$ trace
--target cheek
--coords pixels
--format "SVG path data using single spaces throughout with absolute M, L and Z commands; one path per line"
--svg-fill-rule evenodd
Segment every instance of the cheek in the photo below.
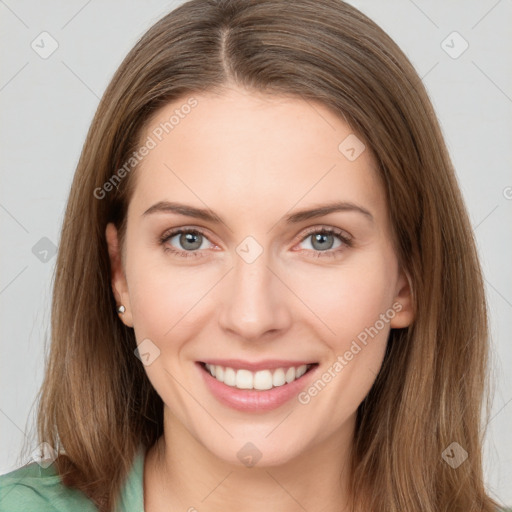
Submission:
M 316 265 L 299 261 L 280 270 L 283 281 L 290 284 L 294 294 L 290 295 L 284 290 L 282 299 L 299 323 L 317 324 L 316 330 L 337 350 L 342 350 L 354 339 L 365 334 L 391 306 L 394 292 L 393 280 L 395 276 L 393 253 L 386 247 L 376 246 L 374 250 L 363 251 L 338 265 Z M 132 256 L 126 264 L 130 290 L 130 301 L 137 340 L 149 338 L 159 345 L 170 339 L 191 339 L 204 323 L 202 317 L 215 310 L 215 305 L 211 302 L 219 299 L 215 285 L 224 273 L 225 268 L 215 268 L 214 263 L 190 266 L 183 262 L 173 263 L 175 256 L 158 256 L 140 247 L 132 247 Z
M 295 276 L 289 275 L 289 279 L 294 279 L 294 291 L 315 315 L 319 324 L 323 324 L 322 331 L 326 333 L 326 339 L 338 349 L 342 348 L 366 329 L 372 327 L 379 319 L 381 314 L 386 314 L 392 304 L 394 293 L 394 260 L 385 256 L 384 252 L 376 251 L 359 258 L 352 258 L 346 265 L 342 264 L 336 267 L 311 270 L 307 273 L 295 272 Z M 379 322 L 378 327 L 382 328 Z
M 174 265 L 161 257 L 156 264 L 154 258 L 145 257 L 141 250 L 139 257 L 135 256 L 131 265 L 127 265 L 127 270 L 130 289 L 130 304 L 132 309 L 135 333 L 138 341 L 144 338 L 150 338 L 158 345 L 162 345 L 167 340 L 171 339 L 176 340 L 192 336 L 199 325 L 196 317 L 204 307 L 203 301 L 209 302 L 208 291 L 215 282 L 211 271 L 207 272 L 205 267 L 196 266 L 192 269 L 185 266 Z
M 335 426 L 341 424 L 355 412 L 370 390 L 381 367 L 385 354 L 390 328 L 390 321 L 396 314 L 392 307 L 393 299 L 393 262 L 379 256 L 367 259 L 364 264 L 360 261 L 323 277 L 319 274 L 315 282 L 315 293 L 310 293 L 307 299 L 308 306 L 320 317 L 316 322 L 327 350 L 326 357 L 323 361 L 324 371 L 312 385 L 299 396 L 300 403 L 312 408 L 317 417 L 329 416 L 329 425 Z M 304 278 L 302 282 L 304 291 L 308 284 Z
M 166 404 L 173 404 L 173 410 L 177 413 L 188 410 L 187 398 L 178 382 L 185 382 L 187 376 L 182 363 L 190 364 L 190 351 L 193 347 L 190 341 L 199 338 L 204 325 L 199 316 L 208 306 L 210 300 L 207 293 L 215 281 L 203 272 L 182 268 L 160 260 L 156 264 L 154 258 L 145 257 L 141 252 L 138 257 L 134 255 L 131 266 L 127 263 L 127 271 L 130 288 L 130 304 L 132 311 L 135 336 L 138 344 L 148 339 L 158 348 L 160 355 L 149 365 L 144 368 L 153 387 L 162 398 Z

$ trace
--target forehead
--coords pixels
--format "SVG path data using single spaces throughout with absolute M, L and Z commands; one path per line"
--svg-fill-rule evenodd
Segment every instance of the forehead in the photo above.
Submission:
M 151 119 L 141 137 L 141 141 L 151 147 L 137 168 L 136 185 L 130 208 L 141 211 L 157 201 L 183 200 L 202 208 L 206 205 L 215 211 L 236 212 L 249 210 L 262 212 L 271 211 L 280 216 L 295 204 L 301 207 L 320 202 L 344 200 L 363 203 L 378 215 L 384 214 L 384 195 L 371 154 L 344 120 L 322 104 L 298 98 L 254 93 L 239 89 L 231 89 L 219 94 L 192 94 L 162 107 Z

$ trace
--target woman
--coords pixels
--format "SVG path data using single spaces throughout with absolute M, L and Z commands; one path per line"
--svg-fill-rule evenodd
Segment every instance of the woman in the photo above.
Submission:
M 59 250 L 52 308 L 52 347 L 41 395 L 38 424 L 40 443 L 59 456 L 47 468 L 33 464 L 1 477 L 2 510 L 216 510 L 405 511 L 496 511 L 500 505 L 486 494 L 482 474 L 480 417 L 487 373 L 487 320 L 482 278 L 468 217 L 431 103 L 415 70 L 393 41 L 367 17 L 340 0 L 191 1 L 172 11 L 149 30 L 124 60 L 104 95 L 90 129 L 72 185 Z

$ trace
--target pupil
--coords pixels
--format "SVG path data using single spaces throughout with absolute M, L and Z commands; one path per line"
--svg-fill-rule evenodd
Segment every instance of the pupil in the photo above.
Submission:
M 314 236 L 314 240 L 313 247 L 316 242 L 320 242 L 320 244 L 319 248 L 322 249 L 326 249 L 325 240 L 328 237 L 332 237 L 332 235 L 326 234 L 317 234 Z M 331 247 L 326 247 L 329 248 Z
M 191 233 L 187 233 L 181 236 L 184 237 L 185 242 L 182 247 L 187 247 L 187 243 L 191 243 L 194 247 L 188 247 L 190 249 L 197 249 L 201 245 L 200 241 L 198 244 L 197 239 L 194 243 L 194 238 L 198 238 L 198 234 Z

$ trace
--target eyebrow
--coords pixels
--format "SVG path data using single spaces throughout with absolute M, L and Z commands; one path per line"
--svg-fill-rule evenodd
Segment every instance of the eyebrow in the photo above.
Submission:
M 327 215 L 334 212 L 352 212 L 361 213 L 371 221 L 375 221 L 373 215 L 365 208 L 352 202 L 340 201 L 319 205 L 308 209 L 304 209 L 284 217 L 287 224 L 296 224 L 311 219 Z M 217 214 L 208 209 L 202 209 L 176 202 L 160 201 L 146 210 L 142 215 L 145 216 L 156 213 L 173 213 L 199 219 L 216 224 L 225 222 Z

